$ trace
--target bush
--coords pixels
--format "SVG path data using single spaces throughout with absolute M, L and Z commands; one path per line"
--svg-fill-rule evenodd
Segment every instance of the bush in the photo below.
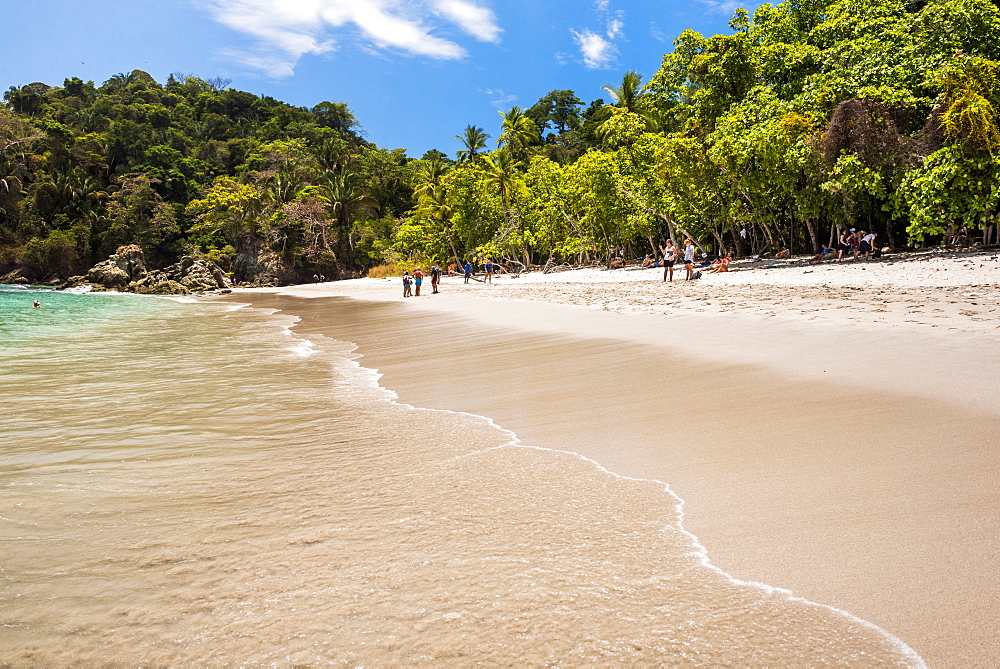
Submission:
M 54 230 L 45 238 L 33 238 L 26 243 L 22 250 L 22 258 L 33 266 L 33 270 L 40 276 L 55 274 L 65 277 L 71 275 L 78 261 L 76 238 L 72 231 L 66 231 Z

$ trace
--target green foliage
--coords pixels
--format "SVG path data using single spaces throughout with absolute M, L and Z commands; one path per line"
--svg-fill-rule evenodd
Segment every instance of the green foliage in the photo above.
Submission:
M 976 226 L 983 211 L 1000 206 L 1000 12 L 991 0 L 792 0 L 734 12 L 728 34 L 709 36 L 684 30 L 646 84 L 634 69 L 603 89 L 610 98 L 584 104 L 573 90 L 552 90 L 531 106 L 503 112 L 495 150 L 485 129 L 470 123 L 457 137 L 463 145 L 455 163 L 436 150 L 417 160 L 363 141 L 358 120 L 342 102 L 323 101 L 307 109 L 228 88 L 228 82 L 174 74 L 162 85 L 140 70 L 116 74 L 99 86 L 71 76 L 56 88 L 38 82 L 9 88 L 0 111 L 0 242 L 6 253 L 46 271 L 65 273 L 93 263 L 121 244 L 139 243 L 153 264 L 165 264 L 196 250 L 231 268 L 241 281 L 269 273 L 289 280 L 317 273 L 343 277 L 375 265 L 487 258 L 522 263 L 605 261 L 608 246 L 624 247 L 639 258 L 669 237 L 691 236 L 702 248 L 746 253 L 815 247 L 839 226 L 871 228 L 888 241 L 933 241 L 956 221 Z

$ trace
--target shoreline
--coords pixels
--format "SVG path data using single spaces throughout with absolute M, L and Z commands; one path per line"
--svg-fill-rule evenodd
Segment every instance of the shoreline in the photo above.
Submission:
M 848 330 L 834 318 L 801 319 L 804 309 L 778 317 L 754 313 L 755 293 L 743 291 L 737 313 L 635 313 L 607 301 L 628 305 L 631 290 L 664 291 L 680 287 L 639 280 L 600 283 L 564 274 L 542 280 L 500 279 L 496 290 L 480 285 L 462 289 L 459 278 L 446 279 L 440 295 L 403 302 L 393 281 L 369 280 L 236 292 L 228 299 L 271 303 L 301 318 L 296 331 L 344 337 L 352 325 L 324 323 L 321 297 L 352 297 L 371 312 L 361 325 L 378 333 L 357 345 L 364 366 L 379 369 L 383 384 L 409 404 L 485 415 L 529 444 L 574 452 L 619 475 L 663 481 L 685 501 L 685 526 L 707 549 L 710 562 L 735 579 L 761 582 L 850 613 L 899 637 L 930 664 L 992 664 L 1000 652 L 989 631 L 969 627 L 990 617 L 998 602 L 980 586 L 991 579 L 994 542 L 987 529 L 995 519 L 991 477 L 1000 469 L 988 446 L 1000 420 L 986 390 L 1000 365 L 985 347 L 997 343 L 996 333 L 972 320 L 974 331 L 927 327 L 933 323 L 882 322 L 871 317 Z M 879 376 L 860 378 L 839 367 L 813 368 L 817 349 L 835 357 L 863 345 L 877 333 Z M 674 411 L 700 416 L 695 441 L 708 432 L 709 442 L 677 446 L 648 436 L 673 433 L 673 422 L 656 415 L 665 403 Z M 471 393 L 450 381 L 471 370 L 479 378 L 487 374 L 503 387 L 520 387 L 517 393 Z M 413 335 L 416 352 L 379 351 L 397 328 L 377 329 L 387 317 Z M 424 343 L 437 321 L 462 331 L 439 346 Z M 599 295 L 601 307 L 543 303 Z M 695 397 L 672 398 L 692 378 L 700 384 Z M 857 438 L 829 428 L 844 423 L 862 433 Z M 981 294 L 998 290 L 989 277 L 977 281 Z M 522 341 L 513 357 L 504 342 L 511 335 Z M 930 299 L 953 303 L 952 291 L 938 291 Z M 955 401 L 955 388 L 963 389 L 977 401 Z M 470 341 L 486 332 L 495 334 L 479 347 Z M 680 288 L 688 293 L 706 285 L 705 279 Z M 728 418 L 717 417 L 719 402 L 727 407 Z M 607 382 L 620 372 L 622 389 Z M 859 418 L 855 406 L 875 414 Z M 670 382 L 673 368 L 682 378 Z

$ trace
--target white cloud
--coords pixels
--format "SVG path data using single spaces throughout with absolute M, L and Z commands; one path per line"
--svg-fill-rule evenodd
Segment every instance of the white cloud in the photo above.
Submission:
M 670 36 L 662 30 L 659 26 L 654 23 L 650 23 L 650 35 L 658 41 L 666 43 L 672 41 Z
M 467 56 L 467 51 L 456 42 L 433 34 L 435 17 L 443 18 L 478 40 L 497 43 L 502 30 L 491 11 L 471 0 L 202 0 L 210 13 L 218 22 L 257 39 L 257 48 L 249 54 L 228 50 L 227 55 L 271 76 L 280 77 L 290 76 L 303 55 L 327 53 L 335 48 L 334 36 L 344 39 L 344 33 L 352 29 L 349 36 L 360 40 L 362 48 L 368 45 L 436 59 L 457 59 Z
M 731 16 L 738 8 L 750 8 L 755 7 L 758 3 L 748 3 L 737 0 L 697 0 L 707 7 L 710 13 Z
M 518 95 L 506 94 L 502 89 L 487 89 L 482 91 L 485 94 L 490 97 L 490 103 L 499 108 L 508 108 L 510 105 L 518 100 Z
M 499 42 L 502 30 L 497 23 L 494 13 L 489 9 L 464 0 L 434 0 L 434 7 L 438 13 L 455 23 L 468 34 L 484 42 Z
M 589 68 L 601 68 L 609 66 L 618 53 L 614 44 L 604 37 L 588 29 L 580 31 L 570 30 L 580 50 L 585 65 Z
M 607 29 L 607 37 L 610 39 L 617 39 L 623 35 L 624 23 L 618 19 L 613 19 L 608 22 Z
M 594 9 L 599 19 L 604 22 L 605 27 L 603 33 L 587 28 L 577 30 L 570 28 L 570 32 L 583 60 L 583 64 L 592 69 L 611 67 L 618 55 L 618 48 L 614 42 L 625 38 L 625 12 L 619 10 L 611 11 L 611 0 L 594 0 Z M 556 58 L 561 64 L 563 60 L 558 53 Z M 713 2 L 718 0 L 698 0 L 702 2 Z
M 585 66 L 593 69 L 610 67 L 615 61 L 619 52 L 614 42 L 624 38 L 624 12 L 620 10 L 612 11 L 610 7 L 611 0 L 595 0 L 594 6 L 599 19 L 605 23 L 605 29 L 602 33 L 586 28 L 581 30 L 569 29 L 576 43 Z

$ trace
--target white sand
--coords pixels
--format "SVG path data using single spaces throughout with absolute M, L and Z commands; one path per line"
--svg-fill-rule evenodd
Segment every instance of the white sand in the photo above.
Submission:
M 527 351 L 502 386 L 519 388 L 516 394 L 487 396 L 450 382 L 479 365 L 500 376 L 511 353 L 500 346 L 452 355 L 429 342 L 434 334 L 408 330 L 415 358 L 393 371 L 391 355 L 380 360 L 376 340 L 360 352 L 385 373 L 384 382 L 412 403 L 482 413 L 538 444 L 576 450 L 624 474 L 667 481 L 687 502 L 685 526 L 701 539 L 714 563 L 734 576 L 786 587 L 805 597 L 848 610 L 898 635 L 934 666 L 996 666 L 1000 659 L 994 619 L 1000 600 L 994 585 L 1000 542 L 997 538 L 1000 408 L 996 392 L 1000 369 L 1000 263 L 995 252 L 947 257 L 916 256 L 906 260 L 779 267 L 707 276 L 699 281 L 662 283 L 662 270 L 592 270 L 496 277 L 494 285 L 464 284 L 461 277 L 446 277 L 440 293 L 402 300 L 400 279 L 368 279 L 258 291 L 301 297 L 341 296 L 398 303 L 414 313 L 455 324 L 457 317 L 483 328 L 596 340 L 612 360 L 548 361 L 560 351 Z M 717 417 L 690 430 L 669 411 Z M 669 361 L 682 357 L 684 373 L 672 375 Z

